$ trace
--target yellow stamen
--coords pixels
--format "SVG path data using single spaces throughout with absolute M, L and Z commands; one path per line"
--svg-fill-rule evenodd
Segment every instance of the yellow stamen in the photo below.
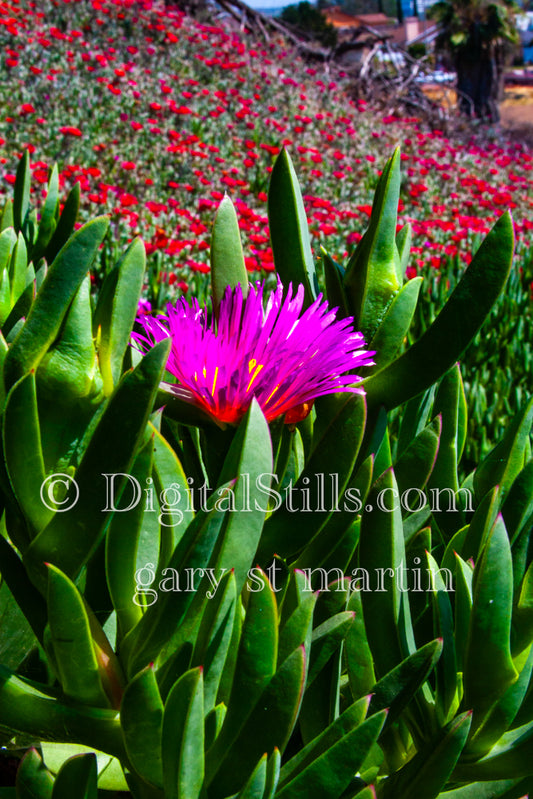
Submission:
M 249 392 L 250 388 L 260 372 L 263 368 L 263 364 L 258 364 L 260 365 L 257 365 L 248 385 L 247 390 Z M 256 363 L 255 359 L 252 359 L 249 364 L 250 370 L 254 367 Z
M 278 386 L 277 384 L 267 399 L 265 403 L 265 405 L 267 404 L 279 388 L 279 384 Z
M 212 394 L 214 395 L 216 386 L 219 369 L 219 367 L 216 367 L 215 370 L 212 387 Z

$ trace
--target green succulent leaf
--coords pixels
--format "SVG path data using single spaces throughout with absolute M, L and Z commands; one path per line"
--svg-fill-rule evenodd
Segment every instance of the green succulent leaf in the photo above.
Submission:
M 396 242 L 397 215 L 400 186 L 400 152 L 398 148 L 387 163 L 380 177 L 375 194 L 369 226 L 349 261 L 344 278 L 344 286 L 350 312 L 355 318 L 356 326 L 365 336 L 367 340 L 372 339 L 388 308 L 401 285 L 401 271 L 400 258 Z
M 442 639 L 437 639 L 425 645 L 404 660 L 373 686 L 369 711 L 374 714 L 383 709 L 389 708 L 389 715 L 387 719 L 387 726 L 398 718 L 404 709 L 420 689 L 441 657 L 443 645 Z
M 336 395 L 323 405 L 326 411 L 324 423 L 313 445 L 311 454 L 287 498 L 266 522 L 258 551 L 260 562 L 271 558 L 275 552 L 284 558 L 295 554 L 310 541 L 334 511 L 333 501 L 340 500 L 351 476 L 363 437 L 366 414 L 364 399 L 360 396 Z M 318 477 L 332 474 L 336 476 L 336 489 L 337 497 L 329 498 L 327 504 L 324 503 L 324 488 Z M 309 493 L 309 507 L 315 511 L 311 513 L 306 511 L 303 488 Z
M 238 221 L 234 206 L 229 196 L 225 195 L 219 206 L 214 222 L 211 245 L 211 282 L 214 311 L 217 316 L 220 304 L 227 287 L 229 286 L 233 289 L 240 283 L 243 297 L 247 297 L 248 289 L 248 279 L 241 242 Z
M 56 227 L 57 212 L 59 205 L 59 178 L 57 164 L 54 164 L 49 179 L 46 198 L 41 213 L 36 240 L 31 250 L 31 257 L 34 264 L 38 263 L 41 257 L 43 257 Z
M 421 750 L 404 766 L 395 774 L 386 781 L 382 794 L 383 799 L 433 799 L 445 785 L 452 772 L 463 749 L 469 732 L 471 721 L 471 711 L 457 717 L 439 732 L 436 737 Z
M 163 722 L 162 756 L 165 797 L 169 799 L 200 799 L 204 779 L 204 717 L 202 668 L 198 668 L 187 672 L 176 682 L 165 704 Z
M 97 338 L 99 367 L 103 378 L 105 395 L 109 396 L 117 384 L 122 373 L 123 360 L 130 338 L 131 331 L 136 317 L 143 281 L 145 266 L 145 249 L 141 239 L 135 238 L 120 260 L 107 275 L 100 291 L 93 322 L 93 335 Z
M 514 480 L 523 468 L 526 449 L 533 421 L 533 400 L 532 398 L 525 408 L 511 423 L 503 438 L 481 464 L 476 471 L 474 477 L 474 486 L 477 497 L 480 499 L 491 489 L 496 485 L 501 486 L 503 492 L 507 493 Z
M 374 358 L 375 366 L 360 371 L 363 376 L 370 371 L 374 375 L 391 362 L 403 344 L 409 330 L 417 304 L 423 278 L 417 277 L 407 282 L 393 298 L 385 313 L 383 318 L 368 345 L 368 349 L 376 352 Z
M 291 656 L 287 658 L 270 680 L 258 698 L 239 734 L 220 763 L 212 759 L 212 753 L 208 752 L 209 770 L 209 792 L 216 799 L 226 796 L 233 791 L 243 775 L 250 773 L 262 753 L 272 753 L 276 748 L 283 752 L 296 722 L 303 694 L 307 664 L 305 650 L 303 646 L 295 650 Z
M 86 224 L 69 239 L 68 243 L 54 260 L 38 293 L 25 324 L 13 343 L 7 356 L 4 366 L 4 381 L 7 389 L 21 377 L 37 365 L 58 336 L 64 318 L 72 301 L 93 261 L 106 233 L 109 223 L 107 218 L 101 217 Z
M 371 748 L 378 738 L 386 718 L 386 711 L 371 716 L 353 729 L 345 732 L 340 739 L 333 743 L 321 753 L 317 752 L 318 748 L 315 743 L 316 757 L 278 790 L 276 796 L 282 799 L 337 799 L 348 786 L 354 774 L 359 770 Z
M 159 787 L 163 787 L 162 744 L 164 707 L 160 694 L 153 666 L 149 666 L 137 674 L 125 689 L 121 705 L 121 723 L 127 755 L 132 766 L 142 779 L 151 784 Z
M 506 213 L 500 217 L 477 251 L 470 265 L 434 322 L 415 344 L 410 347 L 406 352 L 377 374 L 366 378 L 364 385 L 369 406 L 376 407 L 382 405 L 390 409 L 423 392 L 456 363 L 483 323 L 505 284 L 511 267 L 514 245 L 513 223 L 510 214 Z M 471 302 L 474 295 L 477 302 Z
M 404 658 L 399 636 L 401 586 L 399 582 L 399 570 L 405 562 L 405 551 L 403 531 L 398 499 L 398 490 L 393 470 L 389 469 L 377 480 L 369 493 L 365 510 L 362 517 L 359 551 L 359 570 L 364 569 L 372 580 L 381 579 L 377 591 L 374 584 L 362 592 L 362 603 L 367 639 L 372 651 L 377 676 L 383 676 L 397 666 Z M 386 499 L 389 511 L 380 506 Z M 387 582 L 386 591 L 382 589 L 386 578 Z
M 14 225 L 16 232 L 25 232 L 24 227 L 30 208 L 30 198 L 31 178 L 29 152 L 26 149 L 17 167 L 14 190 L 13 213 Z
M 109 707 L 109 701 L 102 684 L 88 617 L 82 597 L 74 584 L 60 570 L 48 564 L 48 588 L 47 601 L 50 630 L 50 638 L 53 648 L 53 654 L 64 695 L 77 702 L 98 707 Z
M 474 572 L 473 595 L 473 605 L 471 613 L 464 672 L 465 706 L 474 709 L 473 732 L 477 728 L 490 708 L 517 679 L 518 674 L 512 660 L 510 646 L 513 587 L 512 562 L 509 542 L 502 517 L 498 515 Z
M 32 748 L 27 752 L 22 760 L 17 773 L 16 788 L 16 793 L 17 799 L 52 799 L 53 779 L 36 750 Z
M 70 191 L 65 202 L 56 227 L 46 248 L 44 255 L 47 263 L 51 264 L 73 233 L 79 211 L 81 192 L 81 186 L 79 182 L 76 182 Z
M 53 513 L 44 503 L 41 494 L 45 479 L 45 472 L 38 412 L 35 373 L 30 373 L 15 384 L 8 395 L 3 418 L 3 445 L 6 469 L 14 494 L 27 521 L 32 538 L 43 529 L 50 520 Z
M 74 756 L 67 760 L 60 769 L 54 782 L 52 794 L 52 799 L 70 799 L 74 795 L 80 799 L 97 799 L 97 762 L 95 754 L 88 753 Z
M 268 196 L 268 214 L 271 242 L 276 270 L 285 288 L 292 284 L 294 293 L 301 283 L 305 290 L 304 307 L 308 307 L 316 299 L 318 292 L 318 283 L 312 254 L 307 221 L 299 183 L 291 160 L 286 150 L 282 149 L 276 161 L 272 171 Z
M 26 553 L 26 565 L 37 585 L 42 585 L 42 563 L 46 560 L 52 562 L 66 574 L 74 578 L 101 541 L 110 518 L 104 511 L 107 505 L 107 487 L 103 475 L 128 474 L 139 442 L 144 434 L 155 394 L 166 362 L 169 341 L 162 341 L 149 351 L 136 368 L 125 376 L 108 403 L 93 432 L 75 475 L 75 480 L 79 494 L 78 501 L 67 511 L 55 515 L 47 526 L 34 540 Z M 125 483 L 121 477 L 121 487 Z

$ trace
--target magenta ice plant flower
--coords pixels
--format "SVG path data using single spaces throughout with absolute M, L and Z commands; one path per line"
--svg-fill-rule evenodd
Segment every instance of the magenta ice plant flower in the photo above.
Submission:
M 296 422 L 306 417 L 316 397 L 342 391 L 362 393 L 356 371 L 361 367 L 371 365 L 373 352 L 365 351 L 362 333 L 355 332 L 352 318 L 339 319 L 321 295 L 302 313 L 304 290 L 300 285 L 294 297 L 291 285 L 283 298 L 283 285 L 279 284 L 263 306 L 263 284 L 250 285 L 244 298 L 240 284 L 233 291 L 229 286 L 220 303 L 218 319 L 208 317 L 195 298 L 190 305 L 184 298 L 167 305 L 166 313 L 155 316 L 141 315 L 136 320 L 144 332 L 132 334 L 137 346 L 143 352 L 159 341 L 170 336 L 172 343 L 166 369 L 177 381 L 163 384 L 163 388 L 180 398 L 201 408 L 221 423 L 237 423 L 243 416 L 255 396 L 268 421 L 286 413 L 286 422 Z

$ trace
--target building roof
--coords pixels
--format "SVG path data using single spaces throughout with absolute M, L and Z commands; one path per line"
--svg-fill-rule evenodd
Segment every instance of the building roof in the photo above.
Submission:
M 336 28 L 344 28 L 359 27 L 360 24 L 355 17 L 342 11 L 339 6 L 332 6 L 323 10 L 323 14 L 328 22 Z
M 323 14 L 328 23 L 332 25 L 336 28 L 357 28 L 362 26 L 377 27 L 390 25 L 390 19 L 383 13 L 360 14 L 354 15 L 348 14 L 341 10 L 340 6 L 332 6 L 323 10 Z
M 359 14 L 353 17 L 360 25 L 364 25 L 372 27 L 379 27 L 385 25 L 390 25 L 390 18 L 383 13 L 372 13 L 370 14 Z

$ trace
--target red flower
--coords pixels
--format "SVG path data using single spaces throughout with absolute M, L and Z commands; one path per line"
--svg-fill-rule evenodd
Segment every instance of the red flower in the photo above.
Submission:
M 60 133 L 76 137 L 82 137 L 82 132 L 79 128 L 71 126 L 65 126 L 60 128 Z

